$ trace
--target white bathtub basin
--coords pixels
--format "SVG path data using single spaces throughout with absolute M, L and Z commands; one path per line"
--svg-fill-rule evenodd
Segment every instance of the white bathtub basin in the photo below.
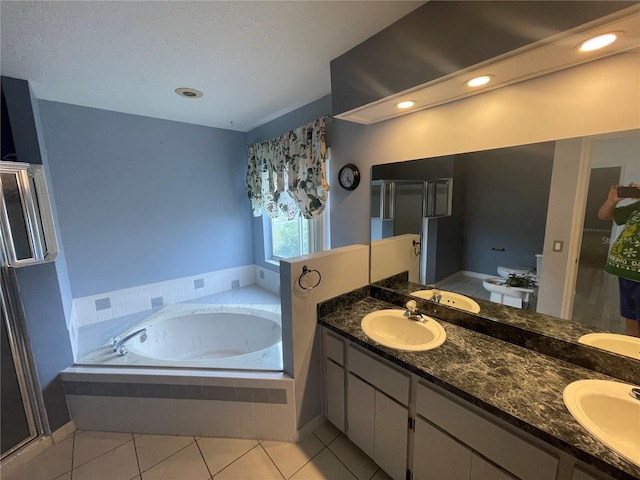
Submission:
M 411 320 L 404 316 L 404 310 L 392 309 L 387 309 L 374 312 L 365 316 L 361 322 L 361 326 L 365 334 L 372 340 L 382 345 L 400 350 L 411 351 L 422 351 L 432 349 L 442 345 L 446 339 L 446 333 L 442 326 L 432 318 L 424 316 L 425 322 Z

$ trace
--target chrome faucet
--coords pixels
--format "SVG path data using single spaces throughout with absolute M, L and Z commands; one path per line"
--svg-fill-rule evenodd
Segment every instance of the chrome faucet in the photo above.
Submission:
M 113 351 L 119 355 L 117 356 L 123 356 L 127 354 L 127 350 L 125 344 L 132 338 L 139 334 L 140 334 L 140 342 L 143 342 L 147 340 L 146 328 L 142 328 L 126 336 L 125 338 L 121 339 L 118 337 L 113 337 L 111 341 L 111 345 L 113 346 Z
M 432 301 L 437 302 L 435 303 L 440 303 L 442 299 L 442 295 L 441 291 L 437 289 L 433 289 L 432 291 L 432 295 L 430 299 Z
M 631 397 L 639 401 L 640 401 L 640 388 L 632 388 L 629 394 Z
M 415 300 L 409 300 L 405 305 L 407 309 L 404 313 L 404 316 L 411 320 L 413 320 L 421 322 L 425 322 L 427 320 L 423 316 L 417 309 L 417 304 Z

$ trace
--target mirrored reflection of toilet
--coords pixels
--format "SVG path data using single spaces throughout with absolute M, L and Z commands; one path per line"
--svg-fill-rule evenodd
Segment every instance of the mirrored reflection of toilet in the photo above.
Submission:
M 500 266 L 496 269 L 500 277 L 490 277 L 483 280 L 483 287 L 490 292 L 490 301 L 519 308 L 523 308 L 523 306 L 529 302 L 531 294 L 535 293 L 536 288 L 514 287 L 507 286 L 506 282 L 510 275 L 529 278 L 538 283 L 540 276 L 542 259 L 542 255 L 536 254 L 536 270 L 526 267 L 506 267 Z

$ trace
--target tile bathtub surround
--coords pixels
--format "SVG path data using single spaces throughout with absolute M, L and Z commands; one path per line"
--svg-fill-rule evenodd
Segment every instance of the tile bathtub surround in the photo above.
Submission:
M 286 388 L 237 387 L 210 385 L 159 384 L 147 383 L 143 384 L 133 383 L 92 382 L 88 381 L 63 381 L 64 390 L 66 395 L 77 395 L 123 397 L 156 398 L 206 400 L 236 401 L 278 404 L 287 404 Z
M 252 265 L 239 267 L 196 275 L 182 278 L 103 293 L 74 299 L 73 303 L 76 313 L 77 326 L 80 327 L 111 319 L 125 316 L 165 305 L 177 303 L 255 284 L 256 280 L 256 266 Z
M 123 335 L 122 333 L 135 326 L 158 311 L 160 309 L 153 309 L 135 313 L 105 321 L 79 327 L 75 318 L 75 309 L 72 307 L 72 321 L 69 327 L 70 336 L 74 349 L 75 361 L 81 363 L 86 361 L 85 357 L 96 350 L 105 346 L 110 338 Z M 187 302 L 191 305 L 216 306 L 225 305 L 260 305 L 260 309 L 266 309 L 275 311 L 272 307 L 280 309 L 280 297 L 269 290 L 265 290 L 257 285 L 251 285 L 237 289 L 232 289 L 215 294 L 197 298 Z M 175 308 L 180 307 L 175 304 L 164 308 Z
M 388 476 L 362 452 L 329 423 L 325 422 L 298 443 L 205 437 L 120 433 L 96 431 L 77 431 L 73 436 L 43 453 L 14 473 L 2 476 L 3 480 L 111 480 L 115 478 L 157 480 L 187 479 L 192 480 L 215 480 L 247 478 L 255 479 L 330 480 L 339 478 L 346 480 L 389 480 Z
M 280 277 L 279 272 L 266 269 L 266 268 L 256 265 L 255 268 L 255 277 L 257 285 L 278 295 L 280 295 Z
M 160 370 L 145 370 L 135 369 L 131 372 L 119 373 L 113 369 L 72 367 L 61 374 L 70 412 L 79 429 L 174 435 L 195 435 L 253 439 L 257 438 L 281 441 L 295 441 L 297 436 L 293 398 L 293 380 L 281 374 L 254 374 Z

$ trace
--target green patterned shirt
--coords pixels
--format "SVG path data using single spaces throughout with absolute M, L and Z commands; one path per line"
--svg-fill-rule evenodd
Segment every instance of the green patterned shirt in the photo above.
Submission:
M 615 275 L 626 279 L 640 282 L 640 201 L 635 203 L 616 208 L 613 214 L 615 223 L 619 225 L 624 225 L 624 228 L 610 250 L 605 271 Z

